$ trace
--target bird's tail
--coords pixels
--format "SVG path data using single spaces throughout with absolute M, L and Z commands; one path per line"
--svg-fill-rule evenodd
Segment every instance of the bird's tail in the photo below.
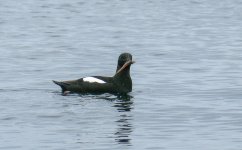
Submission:
M 67 92 L 67 86 L 70 84 L 63 82 L 61 82 L 53 80 L 54 83 L 58 85 L 62 88 L 62 92 L 63 94 L 66 90 Z

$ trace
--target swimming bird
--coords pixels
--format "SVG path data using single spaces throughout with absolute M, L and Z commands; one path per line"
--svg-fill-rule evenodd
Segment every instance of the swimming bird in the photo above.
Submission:
M 116 71 L 115 75 L 111 77 L 101 76 L 93 76 L 81 78 L 76 80 L 62 81 L 54 81 L 53 79 L 53 82 L 61 87 L 63 96 L 64 95 L 66 95 L 71 92 L 78 93 L 118 93 L 123 94 L 128 93 L 132 91 L 132 80 L 130 74 L 130 68 L 134 61 L 132 61 L 132 55 L 129 53 L 122 53 L 119 57 Z

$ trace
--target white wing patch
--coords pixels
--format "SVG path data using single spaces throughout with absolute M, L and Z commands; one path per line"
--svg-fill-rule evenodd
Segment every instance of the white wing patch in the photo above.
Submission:
M 97 83 L 107 83 L 105 81 L 98 79 L 94 77 L 87 77 L 83 78 L 83 81 L 92 83 L 96 82 Z

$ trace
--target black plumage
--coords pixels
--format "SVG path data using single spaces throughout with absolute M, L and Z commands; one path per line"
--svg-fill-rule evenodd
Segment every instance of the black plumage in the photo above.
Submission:
M 61 87 L 63 95 L 65 95 L 70 92 L 81 93 L 127 93 L 132 91 L 132 80 L 130 74 L 130 68 L 134 61 L 132 61 L 132 55 L 128 53 L 122 53 L 119 57 L 116 72 L 114 76 L 112 77 L 98 76 L 94 76 L 86 78 L 81 78 L 76 80 L 62 81 L 53 81 L 53 82 Z M 92 81 L 88 81 L 87 79 L 91 80 L 90 79 L 90 78 L 94 80 Z

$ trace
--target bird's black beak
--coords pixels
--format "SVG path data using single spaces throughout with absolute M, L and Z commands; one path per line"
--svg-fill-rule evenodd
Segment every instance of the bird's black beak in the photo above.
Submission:
M 121 72 L 123 70 L 128 66 L 135 63 L 135 61 L 130 60 L 126 62 L 116 73 L 117 74 Z

